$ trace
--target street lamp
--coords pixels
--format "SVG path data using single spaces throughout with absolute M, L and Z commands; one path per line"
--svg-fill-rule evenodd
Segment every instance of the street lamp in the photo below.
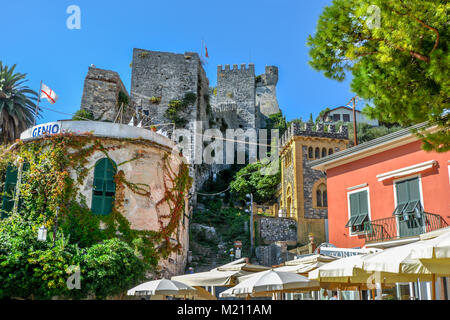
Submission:
M 253 193 L 252 195 L 251 193 L 246 195 L 247 198 L 250 199 L 250 209 L 249 207 L 250 215 L 250 245 L 251 243 L 250 257 L 252 256 L 253 252 L 253 245 L 254 247 L 253 238 L 253 200 Z
M 47 228 L 44 226 L 42 226 L 39 228 L 37 240 L 40 241 L 46 241 L 47 239 Z

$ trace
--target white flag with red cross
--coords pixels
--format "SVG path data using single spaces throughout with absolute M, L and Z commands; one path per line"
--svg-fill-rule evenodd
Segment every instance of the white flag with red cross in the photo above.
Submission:
M 52 104 L 53 104 L 57 101 L 58 97 L 54 91 L 44 84 L 42 82 L 41 89 L 41 93 L 40 97 L 41 99 L 45 98 L 46 99 Z

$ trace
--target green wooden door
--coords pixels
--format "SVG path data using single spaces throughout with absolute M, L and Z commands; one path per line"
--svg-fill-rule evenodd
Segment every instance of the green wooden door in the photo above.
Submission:
M 6 218 L 13 209 L 14 205 L 14 198 L 17 181 L 17 177 L 18 173 L 17 167 L 12 165 L 8 165 L 6 173 L 5 182 L 5 187 L 3 191 L 3 194 L 1 210 L 1 218 Z
M 404 204 L 405 205 L 412 201 L 420 201 L 420 193 L 419 178 L 418 177 L 409 179 L 398 182 L 395 183 L 397 200 L 397 206 Z M 417 217 L 413 215 L 406 214 L 404 215 L 399 215 L 397 218 L 398 222 L 399 236 L 402 237 L 415 236 L 423 233 L 424 229 L 424 220 L 423 216 Z
M 97 162 L 94 172 L 93 190 L 91 210 L 96 214 L 105 215 L 109 214 L 112 210 L 115 193 L 115 188 L 114 177 L 116 173 L 116 165 L 112 160 L 107 158 L 103 158 Z

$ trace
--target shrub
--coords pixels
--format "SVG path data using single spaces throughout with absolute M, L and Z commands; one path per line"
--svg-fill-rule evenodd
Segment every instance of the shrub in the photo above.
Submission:
M 161 97 L 157 97 L 153 96 L 148 100 L 153 104 L 156 104 L 160 103 L 161 99 Z
M 83 121 L 94 120 L 94 117 L 92 112 L 86 109 L 79 109 L 74 115 L 72 119 L 72 120 L 77 121 Z

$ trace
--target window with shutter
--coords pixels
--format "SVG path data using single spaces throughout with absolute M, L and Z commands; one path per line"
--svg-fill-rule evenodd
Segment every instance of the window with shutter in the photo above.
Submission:
M 1 212 L 0 216 L 2 219 L 7 217 L 9 213 L 13 210 L 14 204 L 14 195 L 16 187 L 17 181 L 17 176 L 18 172 L 17 167 L 12 165 L 8 165 L 6 172 L 4 189 L 3 192 L 2 204 L 1 208 Z
M 91 210 L 96 214 L 105 215 L 109 214 L 112 210 L 113 204 L 116 188 L 114 180 L 114 177 L 116 173 L 116 165 L 111 159 L 107 158 L 103 158 L 96 163 L 94 171 L 93 191 L 92 200 Z
M 397 216 L 398 224 L 399 236 L 410 236 L 422 233 L 424 230 L 423 208 L 420 199 L 420 181 L 418 177 L 404 180 L 395 183 L 395 189 L 397 200 L 397 205 L 393 213 L 393 215 Z
M 369 212 L 368 191 L 364 190 L 359 192 L 353 193 L 349 195 L 350 214 L 350 218 L 345 226 L 346 227 L 351 228 L 351 232 L 359 232 L 363 231 L 365 223 L 369 221 Z

